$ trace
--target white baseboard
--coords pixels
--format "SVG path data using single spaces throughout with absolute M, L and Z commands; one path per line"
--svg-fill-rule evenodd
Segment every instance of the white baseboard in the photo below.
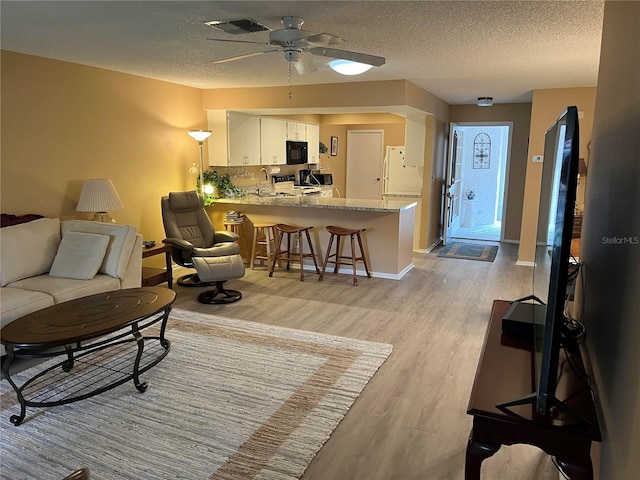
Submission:
M 400 272 L 398 274 L 394 274 L 382 272 L 370 271 L 372 277 L 396 280 L 400 280 L 415 266 L 412 262 Z M 345 267 L 341 265 L 338 271 L 338 274 L 352 275 L 353 271 L 350 265 Z M 366 273 L 364 269 L 360 269 L 356 268 L 356 275 L 366 277 Z M 315 272 L 314 266 L 309 264 L 304 264 L 304 270 Z M 333 267 L 327 269 L 325 275 L 333 274 Z M 319 265 L 320 269 L 321 265 Z
M 535 262 L 528 261 L 524 261 L 518 260 L 517 262 L 516 260 L 516 265 L 521 266 L 535 267 Z

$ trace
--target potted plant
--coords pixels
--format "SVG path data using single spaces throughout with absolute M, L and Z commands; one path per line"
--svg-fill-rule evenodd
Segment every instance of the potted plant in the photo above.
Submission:
M 244 193 L 241 189 L 233 184 L 230 173 L 222 174 L 215 170 L 205 170 L 203 173 L 203 179 L 205 186 L 205 196 L 204 201 L 205 205 L 211 205 L 216 198 L 229 198 L 242 196 Z M 208 193 L 206 187 L 210 185 L 212 188 L 212 192 Z M 199 177 L 197 183 L 198 189 L 200 188 L 199 181 Z

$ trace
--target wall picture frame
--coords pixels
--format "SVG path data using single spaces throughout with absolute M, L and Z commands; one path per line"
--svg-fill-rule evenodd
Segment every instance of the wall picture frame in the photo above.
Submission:
M 332 136 L 331 138 L 331 142 L 330 155 L 333 156 L 337 156 L 338 152 L 338 137 L 336 136 Z

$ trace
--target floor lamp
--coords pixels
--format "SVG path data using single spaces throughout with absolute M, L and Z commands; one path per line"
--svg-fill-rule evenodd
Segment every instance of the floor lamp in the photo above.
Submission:
M 199 146 L 199 151 L 200 155 L 199 159 L 200 181 L 200 192 L 204 199 L 205 194 L 204 192 L 203 159 L 203 142 L 213 133 L 209 130 L 193 130 L 188 132 L 189 135 L 198 142 Z

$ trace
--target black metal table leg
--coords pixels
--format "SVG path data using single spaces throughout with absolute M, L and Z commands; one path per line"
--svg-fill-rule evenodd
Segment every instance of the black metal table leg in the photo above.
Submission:
M 138 348 L 136 358 L 134 363 L 133 372 L 133 378 L 134 384 L 137 390 L 142 393 L 146 391 L 147 387 L 148 386 L 146 382 L 140 382 L 139 377 L 139 367 L 143 352 L 144 348 L 144 337 L 139 333 L 137 323 L 132 325 L 132 333 L 137 343 Z
M 26 415 L 26 402 L 20 389 L 11 378 L 10 371 L 10 366 L 14 358 L 14 351 L 12 347 L 6 347 L 7 357 L 3 363 L 3 374 L 16 393 L 18 402 L 20 405 L 20 415 L 10 415 L 10 422 L 16 426 L 21 424 Z
M 64 372 L 70 372 L 74 365 L 74 359 L 73 350 L 70 345 L 65 345 L 65 349 L 67 353 L 67 360 L 62 363 L 62 368 Z
M 165 335 L 166 327 L 170 312 L 172 310 L 172 306 L 168 306 L 163 315 L 162 320 L 160 332 L 160 338 L 159 336 L 160 343 L 163 348 L 168 349 L 171 343 L 166 339 L 165 340 Z

